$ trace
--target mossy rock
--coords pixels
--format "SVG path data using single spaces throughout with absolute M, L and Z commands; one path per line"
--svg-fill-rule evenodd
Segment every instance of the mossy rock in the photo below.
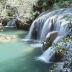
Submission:
M 56 52 L 50 60 L 52 62 L 62 62 L 62 58 L 65 56 L 60 53 L 58 53 Z
M 30 26 L 29 24 L 24 24 L 22 21 L 18 20 L 16 22 L 16 28 L 18 29 L 29 30 Z
M 52 44 L 52 42 L 43 42 L 43 51 L 47 50 Z
M 5 26 L 7 25 L 7 22 L 13 19 L 16 19 L 15 26 L 17 29 L 29 30 L 30 26 L 30 24 L 25 24 L 21 21 L 15 18 L 4 18 L 0 20 L 1 23 L 2 21 L 2 25 Z
M 52 44 L 52 43 L 56 37 L 57 37 L 58 33 L 57 31 L 51 31 L 53 32 L 49 32 L 46 37 L 46 39 L 43 43 L 43 50 L 47 50 Z

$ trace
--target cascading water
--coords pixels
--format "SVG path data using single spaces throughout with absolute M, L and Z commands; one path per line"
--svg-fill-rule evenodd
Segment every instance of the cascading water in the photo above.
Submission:
M 57 31 L 58 32 L 58 36 L 56 38 L 53 42 L 56 43 L 58 43 L 56 42 L 62 39 L 67 36 L 69 30 L 68 27 L 68 23 L 69 23 L 71 18 L 69 17 L 72 16 L 72 6 L 71 8 L 67 8 L 56 10 L 50 12 L 40 16 L 33 22 L 28 35 L 26 38 L 27 39 L 33 39 L 43 41 L 45 40 L 48 33 L 52 31 Z M 52 46 L 48 48 L 42 55 L 37 58 L 37 60 L 41 60 L 47 63 L 50 62 L 50 58 L 54 55 L 55 51 L 52 47 Z
M 37 30 L 37 34 L 35 38 L 39 40 L 40 40 L 41 33 L 43 28 L 44 24 L 48 18 L 58 13 L 60 11 L 57 10 L 52 12 L 51 12 L 43 15 L 39 17 L 33 22 L 31 26 L 28 34 L 26 38 L 24 39 L 33 39 L 35 35 L 34 34 Z M 63 9 L 60 9 L 61 12 Z M 36 24 L 36 28 L 35 26 Z M 34 36 L 33 37 L 33 35 L 34 35 Z
M 48 47 L 50 48 L 46 50 L 41 56 L 37 57 L 37 60 L 44 61 L 42 62 L 49 63 L 50 61 L 50 60 L 55 53 L 55 51 L 53 47 Z
M 65 15 L 69 15 L 67 14 L 71 15 L 71 10 L 72 8 L 68 8 L 66 9 L 61 9 L 50 12 L 43 15 L 39 17 L 33 22 L 28 35 L 26 38 L 27 39 L 36 39 L 40 40 L 44 38 L 45 38 L 48 33 L 49 32 L 54 30 L 55 32 L 55 30 L 58 31 L 59 31 L 59 27 L 60 29 L 62 25 L 64 25 L 63 20 L 65 19 L 63 18 Z M 67 20 L 64 21 L 67 25 L 67 23 L 65 21 Z M 36 35 L 34 35 L 35 33 Z M 60 30 L 61 32 L 61 29 Z M 36 33 L 37 33 L 38 34 L 36 34 Z
M 51 28 L 53 24 L 51 23 L 52 21 L 49 17 L 44 24 L 44 26 L 43 26 L 41 35 L 40 40 L 44 40 L 48 32 L 50 32 Z
M 9 21 L 8 22 L 6 26 L 7 27 L 12 27 L 10 28 L 15 27 L 15 23 L 17 19 L 13 19 Z

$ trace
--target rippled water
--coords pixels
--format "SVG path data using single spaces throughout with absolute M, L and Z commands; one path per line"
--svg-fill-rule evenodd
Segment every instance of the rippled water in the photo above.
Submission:
M 36 57 L 42 54 L 41 49 L 37 48 L 34 48 L 30 46 L 32 44 L 29 42 L 22 42 L 21 40 L 25 35 L 26 37 L 27 32 L 25 31 L 13 29 L 6 29 L 2 32 L 1 33 L 9 35 L 17 35 L 17 40 L 8 42 L 9 43 L 0 43 L 0 72 L 49 72 L 50 67 L 51 69 L 51 64 L 47 64 L 42 62 L 36 61 L 35 57 Z

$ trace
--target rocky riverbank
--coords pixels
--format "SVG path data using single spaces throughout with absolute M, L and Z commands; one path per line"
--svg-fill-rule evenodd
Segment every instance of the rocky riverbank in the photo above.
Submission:
M 72 37 L 70 37 L 72 36 L 68 37 L 58 43 L 59 44 L 55 46 L 55 47 L 58 52 L 58 53 L 61 52 L 60 55 L 64 56 L 63 57 L 60 62 L 61 63 L 55 63 L 54 66 L 55 64 L 54 72 L 71 72 L 72 70 Z M 63 50 L 60 49 L 65 49 Z M 65 51 L 64 52 L 64 50 L 65 50 Z M 65 52 L 66 52 L 66 53 L 65 54 Z M 63 54 L 65 55 L 62 55 Z

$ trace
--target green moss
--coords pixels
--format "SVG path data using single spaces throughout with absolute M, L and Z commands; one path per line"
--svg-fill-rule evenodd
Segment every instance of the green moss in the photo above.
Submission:
M 43 42 L 43 51 L 47 50 L 52 44 L 52 41 L 48 41 L 50 42 Z

